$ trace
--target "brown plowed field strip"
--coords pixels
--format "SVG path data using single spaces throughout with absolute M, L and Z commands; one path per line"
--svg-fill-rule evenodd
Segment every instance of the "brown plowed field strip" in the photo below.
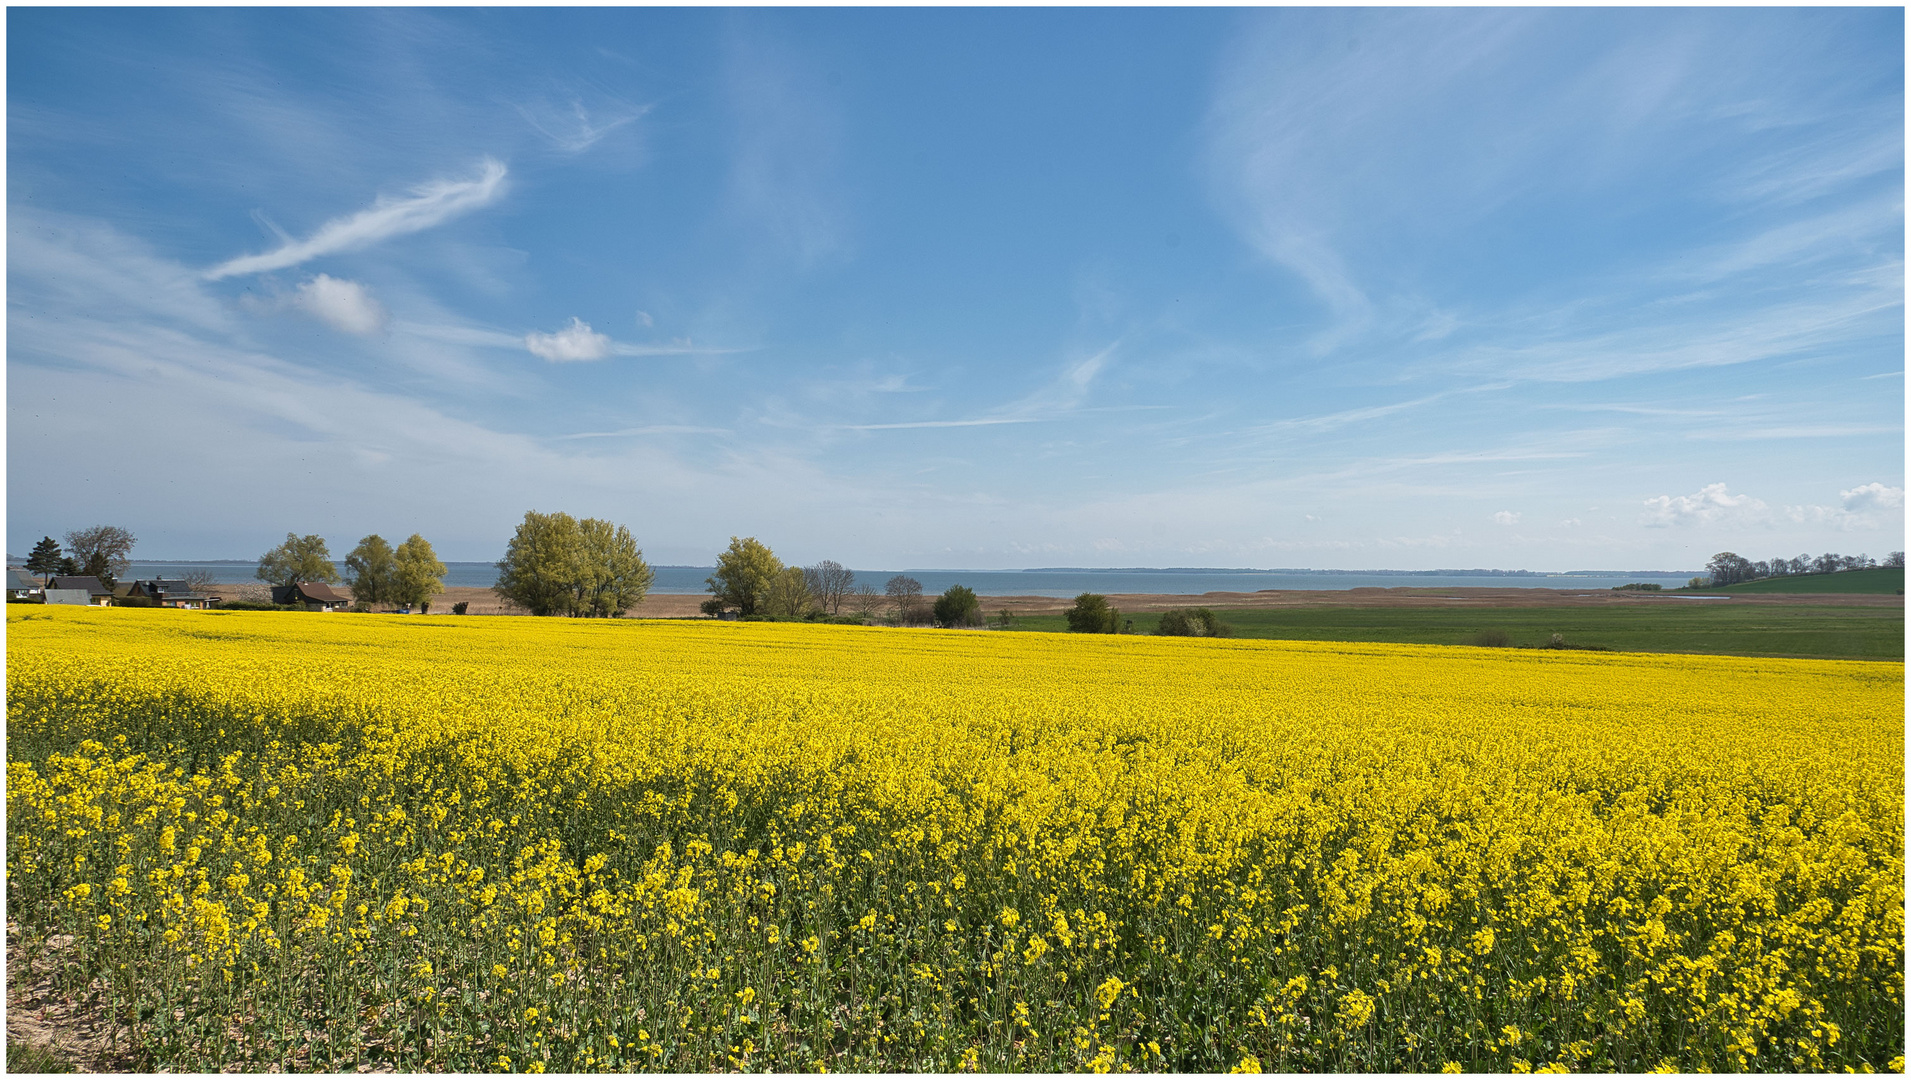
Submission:
M 1786 607 L 1903 607 L 1904 597 L 1888 594 L 1778 593 L 1732 595 L 1729 600 L 1696 600 L 1688 594 L 1677 594 L 1529 588 L 1430 588 L 1398 587 L 1339 590 L 1274 590 L 1255 592 L 1212 592 L 1201 594 L 1107 594 L 1110 603 L 1125 613 L 1157 612 L 1179 607 L 1205 607 L 1216 610 L 1269 609 L 1307 607 L 1412 608 L 1517 608 L 1634 605 L 1684 606 L 1727 603 L 1736 608 L 1751 605 Z M 472 615 L 525 614 L 523 610 L 504 605 L 490 588 L 451 587 L 432 604 L 434 612 L 449 612 L 453 603 L 467 602 Z M 1073 599 L 1035 596 L 982 596 L 982 609 L 990 615 L 1005 609 L 1018 616 L 1062 613 L 1072 605 Z M 629 615 L 638 618 L 701 617 L 699 607 L 705 594 L 652 594 Z M 219 585 L 216 591 L 229 600 L 266 600 L 268 592 L 263 584 Z

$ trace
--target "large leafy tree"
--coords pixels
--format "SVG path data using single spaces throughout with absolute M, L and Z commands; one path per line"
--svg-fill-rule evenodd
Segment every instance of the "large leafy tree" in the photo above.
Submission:
M 736 608 L 743 616 L 761 614 L 769 599 L 772 589 L 786 568 L 767 546 L 752 537 L 742 538 L 732 537 L 729 548 L 718 556 L 716 572 L 705 581 L 717 605 Z
M 528 511 L 498 565 L 499 579 L 493 590 L 501 597 L 538 615 L 617 616 L 638 605 L 646 594 L 654 576 L 627 527 L 595 519 L 576 519 L 562 512 L 546 514 Z
M 1713 556 L 1707 565 L 1712 586 L 1723 586 L 1749 580 L 1755 577 L 1754 566 L 1750 561 L 1732 552 L 1721 552 Z
M 499 574 L 494 590 L 501 598 L 528 610 L 534 615 L 569 614 L 571 587 L 577 576 L 576 567 L 580 559 L 576 520 L 563 513 L 542 514 L 530 510 L 507 546 L 505 557 L 496 564 Z
M 624 525 L 588 518 L 578 522 L 579 546 L 583 558 L 574 614 L 600 617 L 621 616 L 642 601 L 655 578 L 628 528 Z
M 428 612 L 431 599 L 444 592 L 443 578 L 447 571 L 446 567 L 436 556 L 430 544 L 420 534 L 414 534 L 397 548 L 393 555 L 394 571 L 392 583 L 392 601 L 402 604 L 419 606 L 422 611 Z
M 1074 606 L 1064 613 L 1070 631 L 1086 633 L 1118 633 L 1120 628 L 1120 616 L 1118 610 L 1108 605 L 1106 597 L 1098 594 L 1084 593 L 1077 596 Z
M 939 625 L 950 628 L 975 626 L 981 623 L 979 599 L 971 588 L 957 584 L 949 587 L 934 603 L 933 612 L 936 621 Z
M 786 567 L 771 580 L 766 592 L 760 610 L 762 614 L 780 616 L 805 616 L 813 610 L 820 609 L 821 601 L 813 592 L 809 577 L 802 567 Z
M 326 541 L 318 535 L 299 536 L 288 531 L 285 542 L 262 555 L 255 575 L 258 579 L 275 585 L 286 586 L 301 582 L 340 583 L 340 576 L 330 557 Z
M 63 553 L 59 544 L 48 535 L 34 546 L 25 563 L 26 569 L 44 577 L 54 575 L 62 570 Z
M 379 534 L 365 536 L 344 560 L 350 575 L 347 583 L 351 588 L 355 601 L 368 605 L 392 602 L 396 571 L 393 549 Z
M 136 542 L 135 536 L 128 530 L 119 526 L 101 525 L 69 532 L 65 536 L 66 548 L 73 560 L 80 565 L 82 573 L 97 577 L 105 587 L 111 588 L 118 580 L 126 575 L 130 567 L 130 553 Z

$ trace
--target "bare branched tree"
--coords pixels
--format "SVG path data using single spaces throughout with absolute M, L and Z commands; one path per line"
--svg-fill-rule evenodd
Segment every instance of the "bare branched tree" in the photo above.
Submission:
M 804 569 L 803 574 L 810 593 L 822 607 L 832 615 L 840 615 L 842 606 L 854 586 L 854 573 L 833 560 L 823 560 L 813 566 Z
M 117 580 L 126 576 L 129 568 L 129 556 L 137 538 L 128 530 L 119 526 L 102 525 L 68 532 L 65 536 L 66 548 L 71 558 L 82 566 L 83 572 L 97 577 L 110 588 Z
M 900 624 L 909 625 L 920 620 L 920 609 L 922 605 L 922 583 L 911 577 L 896 574 L 886 583 L 885 594 Z

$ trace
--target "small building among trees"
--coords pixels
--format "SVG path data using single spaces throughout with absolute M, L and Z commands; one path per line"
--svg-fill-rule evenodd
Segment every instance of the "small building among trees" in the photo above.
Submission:
M 151 579 L 134 581 L 126 589 L 125 595 L 130 598 L 141 598 L 151 601 L 153 606 L 198 610 L 203 610 L 217 602 L 217 598 L 197 592 L 186 580 Z
M 351 600 L 335 591 L 327 584 L 322 582 L 301 581 L 286 585 L 273 587 L 271 591 L 273 604 L 302 607 L 306 611 L 327 612 L 342 610 L 351 604 Z

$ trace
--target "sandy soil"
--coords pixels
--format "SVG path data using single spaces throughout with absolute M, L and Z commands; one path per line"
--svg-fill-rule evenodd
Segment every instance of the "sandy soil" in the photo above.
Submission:
M 1127 613 L 1158 612 L 1181 606 L 1228 610 L 1325 606 L 1340 607 L 1471 607 L 1512 608 L 1654 604 L 1669 605 L 1728 603 L 1734 605 L 1903 607 L 1903 596 L 1884 594 L 1736 594 L 1728 601 L 1695 600 L 1684 594 L 1517 588 L 1428 588 L 1398 587 L 1308 591 L 1211 592 L 1202 594 L 1108 594 L 1109 604 Z M 466 602 L 472 615 L 527 614 L 524 610 L 505 603 L 489 588 L 451 587 L 432 603 L 432 611 L 448 613 L 456 602 Z M 698 618 L 706 594 L 651 594 L 628 616 L 638 618 Z M 1060 613 L 1072 606 L 1072 598 L 1029 596 L 986 596 L 979 598 L 986 616 L 1005 609 L 1018 616 Z M 218 585 L 216 592 L 228 600 L 269 601 L 269 590 L 262 584 Z M 341 587 L 336 590 L 348 596 L 351 590 Z
M 61 934 L 29 951 L 15 922 L 7 922 L 7 992 L 6 1027 L 9 1042 L 35 1046 L 73 1067 L 75 1072 L 109 1072 L 129 1070 L 133 1061 L 125 1049 L 130 1035 L 124 1027 L 111 1031 L 105 1014 L 94 999 L 76 999 L 55 990 L 52 975 L 73 938 Z

